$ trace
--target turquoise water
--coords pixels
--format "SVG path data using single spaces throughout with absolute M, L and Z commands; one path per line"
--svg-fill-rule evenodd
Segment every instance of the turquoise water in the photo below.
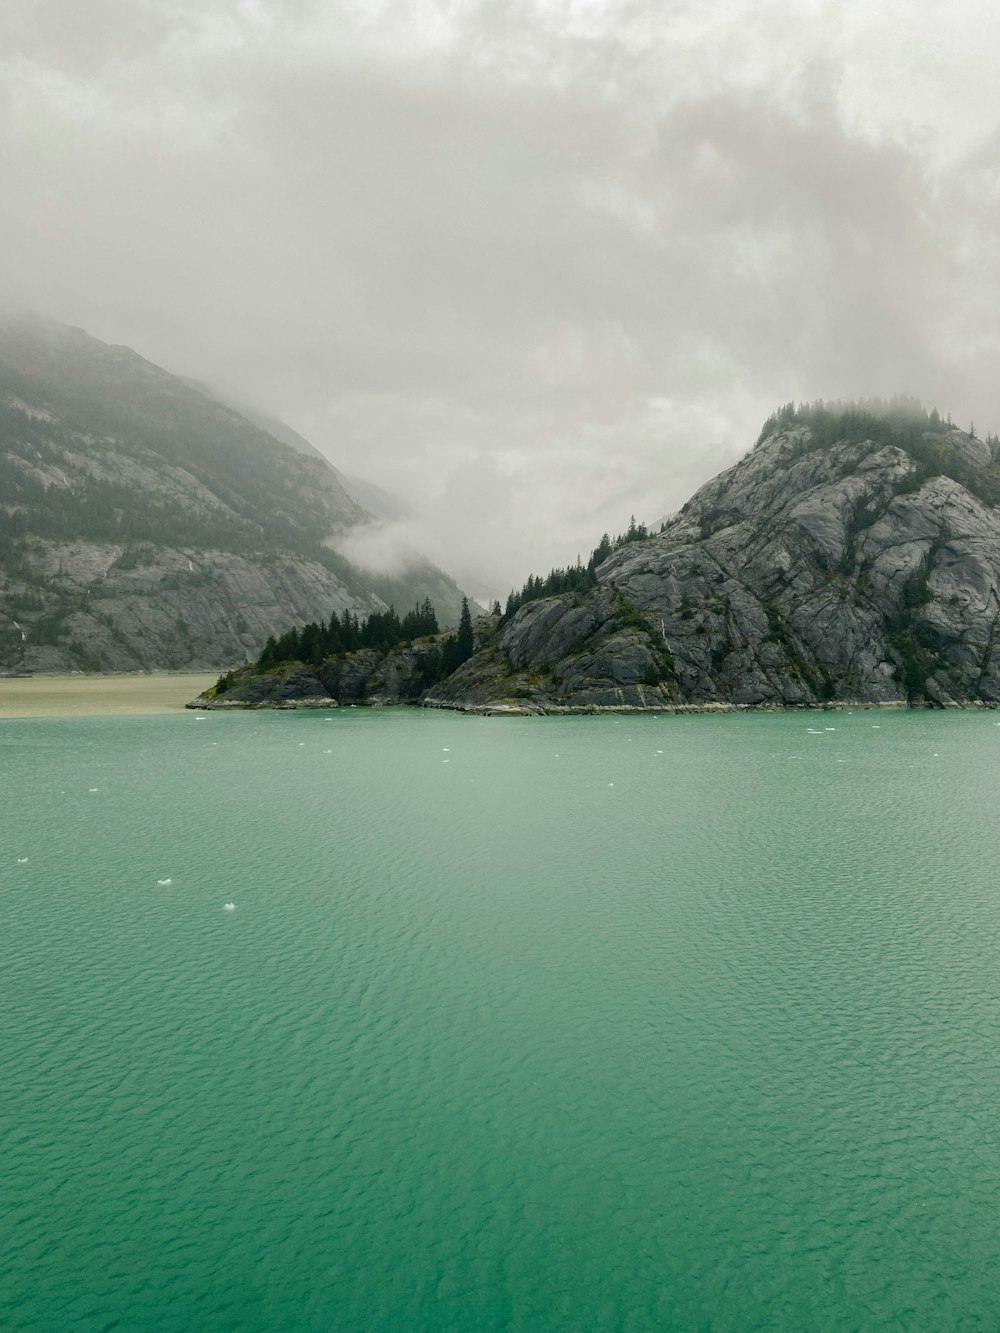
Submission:
M 53 1331 L 375 1330 L 379 1333 L 716 1330 L 994 1329 L 1000 1317 L 1000 828 L 994 811 L 1000 740 L 995 714 L 886 713 L 504 720 L 403 710 L 21 721 L 0 724 L 0 924 L 2 931 L 0 1054 L 0 1328 Z

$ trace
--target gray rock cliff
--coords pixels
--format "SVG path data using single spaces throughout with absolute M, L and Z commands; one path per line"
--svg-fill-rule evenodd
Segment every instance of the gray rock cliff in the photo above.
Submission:
M 529 709 L 737 705 L 788 706 L 836 702 L 962 704 L 1000 702 L 1000 520 L 997 469 L 988 445 L 952 428 L 899 430 L 899 445 L 883 439 L 819 439 L 824 421 L 777 423 L 744 459 L 703 487 L 657 536 L 623 545 L 598 567 L 593 590 L 532 601 L 521 607 L 492 643 L 434 689 L 428 702 L 456 708 L 519 704 Z

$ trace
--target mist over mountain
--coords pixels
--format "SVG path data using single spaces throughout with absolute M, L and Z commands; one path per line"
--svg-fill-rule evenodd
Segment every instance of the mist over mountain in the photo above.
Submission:
M 416 553 L 391 571 L 363 572 L 334 549 L 341 536 L 372 521 L 323 456 L 280 440 L 265 426 L 124 347 L 107 345 L 84 332 L 34 314 L 0 320 L 0 597 L 0 668 L 39 670 L 215 667 L 256 655 L 265 638 L 295 617 L 328 615 L 332 610 L 368 613 L 395 601 L 404 609 L 429 595 L 444 623 L 456 622 L 462 594 L 452 580 Z
M 353 473 L 342 473 L 345 485 L 361 505 L 378 519 L 389 523 L 406 521 L 414 515 L 414 506 L 401 496 Z
M 5 98 L 0 101 L 0 291 L 211 384 L 289 424 L 342 470 L 402 496 L 417 511 L 406 540 L 471 588 L 476 579 L 499 595 L 628 520 L 673 512 L 708 478 L 734 463 L 776 401 L 916 392 L 929 402 L 962 404 L 963 424 L 1000 425 L 996 362 L 998 104 L 994 77 L 1000 10 L 975 0 L 950 5 L 738 0 L 719 5 L 628 0 L 372 5 L 258 0 L 203 6 L 186 0 L 8 0 L 0 9 Z
M 182 381 L 205 396 L 225 404 L 263 431 L 298 452 L 314 458 L 325 459 L 343 483 L 344 479 L 320 450 L 302 435 L 280 419 L 226 392 L 187 376 L 181 376 Z M 357 501 L 357 494 L 353 487 L 346 488 Z

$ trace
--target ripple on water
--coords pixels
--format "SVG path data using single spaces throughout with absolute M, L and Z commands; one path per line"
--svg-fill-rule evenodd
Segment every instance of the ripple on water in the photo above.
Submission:
M 998 1303 L 994 1231 L 1000 1176 L 991 1147 L 997 1099 L 997 829 L 992 815 L 993 723 L 981 717 L 843 715 L 806 750 L 800 717 L 537 719 L 528 724 L 360 709 L 331 717 L 213 717 L 215 748 L 177 718 L 17 722 L 19 743 L 5 748 L 8 860 L 0 881 L 4 925 L 5 1273 L 0 1322 L 20 1331 L 77 1328 L 514 1329 L 989 1327 Z

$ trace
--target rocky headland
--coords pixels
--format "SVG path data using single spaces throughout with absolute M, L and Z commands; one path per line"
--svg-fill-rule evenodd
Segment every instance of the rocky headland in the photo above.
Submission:
M 1000 510 L 1000 471 L 994 457 L 996 447 L 916 409 L 875 414 L 869 409 L 788 409 L 771 418 L 756 446 L 737 464 L 708 483 L 654 536 L 624 544 L 593 570 L 592 586 L 525 602 L 512 616 L 478 622 L 475 654 L 447 678 L 422 689 L 418 655 L 411 648 L 311 669 L 292 664 L 272 671 L 269 683 L 249 678 L 199 705 L 295 706 L 297 700 L 362 703 L 419 702 L 426 706 L 493 712 L 770 708 L 894 705 L 991 706 L 1000 701 Z

